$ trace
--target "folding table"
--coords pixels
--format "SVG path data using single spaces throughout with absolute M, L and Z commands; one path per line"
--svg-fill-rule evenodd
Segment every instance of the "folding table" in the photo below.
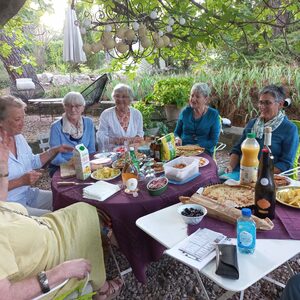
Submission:
M 300 240 L 286 240 L 264 239 L 257 239 L 255 254 L 250 255 L 238 253 L 238 259 L 240 278 L 236 280 L 227 279 L 215 274 L 215 259 L 205 266 L 200 272 L 226 290 L 228 291 L 219 298 L 223 300 L 227 299 L 237 292 L 241 292 L 240 300 L 243 298 L 244 290 L 263 278 L 268 280 L 283 287 L 285 286 L 265 276 L 300 252 Z M 137 226 L 153 238 L 167 248 L 170 248 L 187 237 L 187 226 L 183 221 L 176 208 L 181 204 L 179 203 L 168 207 L 139 218 L 136 222 Z M 204 292 L 206 299 L 210 299 L 209 298 L 199 274 L 198 270 L 193 268 L 198 281 Z M 232 242 L 236 243 L 235 238 Z

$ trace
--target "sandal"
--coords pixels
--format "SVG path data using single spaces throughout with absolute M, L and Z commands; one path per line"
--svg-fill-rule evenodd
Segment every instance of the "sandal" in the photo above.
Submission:
M 107 286 L 105 290 L 101 289 L 98 291 L 96 299 L 99 300 L 110 300 L 116 298 L 119 294 L 123 285 L 123 281 L 119 278 L 118 277 L 112 280 L 106 281 L 106 286 Z

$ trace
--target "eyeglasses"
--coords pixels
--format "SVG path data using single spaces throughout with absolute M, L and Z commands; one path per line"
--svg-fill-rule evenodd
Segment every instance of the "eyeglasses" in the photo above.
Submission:
M 258 104 L 260 106 L 270 106 L 276 103 L 274 100 L 274 102 L 269 100 L 264 100 L 266 101 L 259 101 Z
M 64 106 L 69 109 L 73 109 L 73 108 L 77 110 L 81 108 L 83 105 L 71 105 L 69 104 Z

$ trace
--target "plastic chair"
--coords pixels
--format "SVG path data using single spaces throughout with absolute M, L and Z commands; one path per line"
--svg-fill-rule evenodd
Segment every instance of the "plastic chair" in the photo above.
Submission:
M 299 163 L 298 162 L 300 155 L 300 143 L 299 143 L 298 147 L 293 164 L 293 168 L 294 168 L 298 167 Z M 291 120 L 291 122 L 292 122 L 296 125 L 298 130 L 298 134 L 299 142 L 300 142 L 300 120 Z M 290 177 L 295 180 L 299 179 L 298 178 L 298 174 L 296 170 Z
M 92 106 L 94 104 L 98 102 L 101 98 L 103 94 L 109 78 L 108 74 L 104 74 L 96 79 L 96 80 L 85 89 L 81 92 L 81 93 L 84 98 L 86 102 L 86 107 Z
M 78 286 L 60 296 L 54 298 L 54 300 L 69 300 L 73 299 L 82 300 L 92 300 L 93 295 L 97 294 L 96 293 L 95 291 L 94 293 L 91 285 L 89 281 L 89 274 L 87 274 L 85 281 L 81 282 Z M 31 300 L 39 300 L 59 289 L 66 285 L 68 283 L 69 279 L 68 279 L 64 281 L 64 282 L 53 288 L 47 293 L 46 294 L 42 294 L 39 296 Z
M 39 147 L 43 152 L 49 149 L 50 148 L 49 141 L 50 135 L 49 137 L 49 132 L 45 133 L 39 133 L 38 138 L 39 143 Z

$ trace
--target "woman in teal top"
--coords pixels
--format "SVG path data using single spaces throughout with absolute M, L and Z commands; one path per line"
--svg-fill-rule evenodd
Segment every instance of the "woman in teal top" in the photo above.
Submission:
M 207 105 L 210 89 L 206 83 L 197 83 L 192 86 L 189 101 L 189 105 L 181 111 L 175 130 L 176 144 L 181 145 L 196 144 L 204 148 L 206 153 L 213 155 L 214 149 L 218 141 L 220 130 L 220 119 L 218 111 L 212 108 Z

